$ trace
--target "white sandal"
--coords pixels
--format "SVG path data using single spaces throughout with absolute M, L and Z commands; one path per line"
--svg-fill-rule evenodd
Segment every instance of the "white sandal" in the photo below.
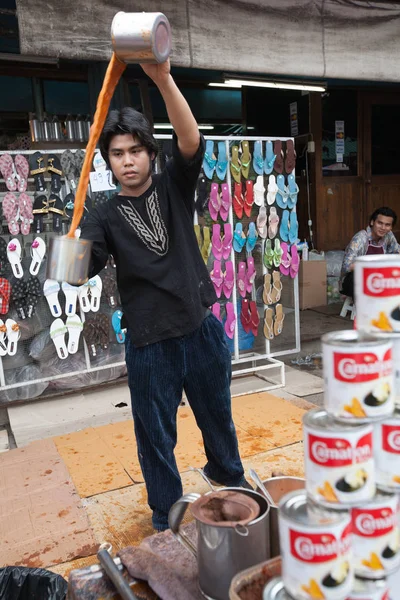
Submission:
M 62 310 L 59 302 L 58 295 L 60 288 L 59 282 L 55 280 L 48 279 L 44 282 L 43 291 L 48 303 L 52 316 L 56 317 L 60 317 L 62 314 Z
M 31 246 L 31 255 L 32 259 L 29 271 L 31 275 L 36 276 L 38 273 L 46 252 L 46 245 L 43 239 L 39 237 L 36 237 Z
M 23 277 L 23 272 L 21 262 L 21 244 L 17 238 L 13 238 L 7 245 L 7 257 L 10 263 L 14 276 L 19 279 Z
M 66 325 L 69 335 L 68 340 L 68 344 L 67 349 L 69 354 L 74 354 L 78 351 L 80 336 L 83 329 L 83 324 L 79 316 L 75 314 L 66 318 Z
M 7 319 L 5 324 L 7 329 L 7 337 L 8 341 L 7 346 L 7 353 L 9 356 L 13 356 L 16 354 L 18 341 L 21 336 L 21 332 L 18 324 L 12 319 Z
M 62 360 L 68 358 L 68 351 L 65 342 L 65 335 L 68 331 L 62 319 L 58 318 L 53 321 L 50 328 L 50 336 L 52 339 L 56 349 L 58 357 Z

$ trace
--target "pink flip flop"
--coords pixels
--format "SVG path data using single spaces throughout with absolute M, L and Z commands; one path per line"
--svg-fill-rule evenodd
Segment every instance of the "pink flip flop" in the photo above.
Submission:
M 270 239 L 272 239 L 276 237 L 278 231 L 278 227 L 280 219 L 278 215 L 275 207 L 271 207 L 270 211 L 269 220 L 268 235 Z
M 237 284 L 240 295 L 244 298 L 245 298 L 247 291 L 246 265 L 245 262 L 239 262 L 238 269 L 237 280 Z
M 228 299 L 231 297 L 234 283 L 234 274 L 233 265 L 232 261 L 227 261 L 225 264 L 225 270 L 223 286 L 223 291 L 226 298 Z
M 254 260 L 252 256 L 247 257 L 247 270 L 246 274 L 247 288 L 247 292 L 251 294 L 252 290 L 256 275 L 256 271 L 254 265 Z
M 210 216 L 213 221 L 217 221 L 218 217 L 218 213 L 220 209 L 221 205 L 221 201 L 219 193 L 219 184 L 213 183 L 211 187 L 208 206 Z
M 17 221 L 18 209 L 18 202 L 16 196 L 12 193 L 8 192 L 4 197 L 3 202 L 3 213 L 7 221 L 9 232 L 14 236 L 19 234 L 20 230 L 19 225 Z
M 32 202 L 32 198 L 24 192 L 19 196 L 19 210 L 21 223 L 20 227 L 22 235 L 28 235 L 30 232 L 31 223 L 33 222 Z
M 281 248 L 283 252 L 281 259 L 281 263 L 279 266 L 280 271 L 284 275 L 289 275 L 291 264 L 291 257 L 289 253 L 289 248 L 287 243 L 283 242 L 281 242 Z
M 29 172 L 29 164 L 26 158 L 20 154 L 16 154 L 14 161 L 17 174 L 18 184 L 18 192 L 25 192 L 27 188 L 27 183 Z
M 0 157 L 0 171 L 5 181 L 6 186 L 9 191 L 13 192 L 17 190 L 17 183 L 14 174 L 14 170 L 12 157 L 8 154 L 5 154 Z
M 259 214 L 256 221 L 257 225 L 257 229 L 259 234 L 261 238 L 265 239 L 266 238 L 268 233 L 267 220 L 267 213 L 266 208 L 265 206 L 261 206 L 259 210 Z
M 218 298 L 221 298 L 222 292 L 222 288 L 224 280 L 221 270 L 221 265 L 220 261 L 216 260 L 215 260 L 213 265 L 213 269 L 210 273 L 210 277 L 212 281 Z
M 221 203 L 220 210 L 220 215 L 223 221 L 227 220 L 229 214 L 229 210 L 232 202 L 228 184 L 224 183 L 221 186 L 221 194 L 220 199 Z
M 291 257 L 290 276 L 294 279 L 297 275 L 299 270 L 299 266 L 300 262 L 298 251 L 296 246 L 292 244 L 291 249 Z
M 232 250 L 232 238 L 233 240 L 232 228 L 231 224 L 227 223 L 228 224 L 224 224 L 224 236 L 222 241 L 223 247 L 223 259 L 226 260 L 230 257 Z
M 221 321 L 221 313 L 220 315 L 221 309 L 221 305 L 218 303 L 214 303 L 212 306 L 212 312 L 215 317 L 220 321 Z
M 234 307 L 232 302 L 227 302 L 226 305 L 226 319 L 224 327 L 226 335 L 231 339 L 233 339 L 236 326 L 236 316 L 234 311 Z
M 223 247 L 220 230 L 220 225 L 218 224 L 214 224 L 213 226 L 212 239 L 212 252 L 216 260 L 220 261 L 222 259 Z

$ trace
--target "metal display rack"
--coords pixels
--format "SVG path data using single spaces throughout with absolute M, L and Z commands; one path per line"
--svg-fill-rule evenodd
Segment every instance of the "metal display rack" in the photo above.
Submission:
M 285 364 L 276 357 L 299 352 L 300 342 L 298 280 L 287 278 L 284 284 L 293 286 L 294 308 L 285 308 L 285 320 L 286 336 L 283 344 L 277 337 L 271 344 L 262 334 L 264 306 L 261 307 L 259 334 L 255 339 L 254 348 L 249 351 L 240 351 L 240 344 L 238 326 L 235 330 L 232 358 L 233 377 L 237 378 L 252 374 L 260 380 L 260 387 L 256 384 L 254 391 L 272 390 L 285 385 Z M 110 353 L 110 363 L 105 360 L 104 364 L 98 364 L 90 356 L 86 342 L 82 335 L 79 352 L 82 359 L 79 367 L 57 374 L 38 376 L 23 380 L 11 381 L 0 356 L 0 403 L 5 401 L 1 397 L 1 392 L 22 387 L 48 383 L 63 379 L 95 374 L 97 372 L 115 369 L 115 373 L 122 372 L 125 367 L 125 361 L 120 358 L 114 361 Z M 230 157 L 230 146 L 234 143 L 239 145 L 244 139 L 251 143 L 257 141 L 273 141 L 278 139 L 284 142 L 294 138 L 281 138 L 244 136 L 238 137 L 206 136 L 206 140 L 221 141 L 225 142 L 228 157 Z M 49 239 L 53 234 L 49 223 L 42 234 L 31 233 L 27 236 L 13 236 L 8 233 L 5 219 L 3 217 L 3 232 L 1 236 L 8 242 L 12 237 L 18 237 L 26 250 L 37 235 Z M 27 157 L 40 150 L 45 158 L 49 154 L 61 155 L 65 149 L 38 150 L 0 151 L 0 156 L 6 153 L 12 155 L 21 154 Z M 265 241 L 258 243 L 252 254 L 261 256 L 260 266 L 255 267 L 260 278 L 267 272 L 262 261 Z M 50 313 L 45 298 L 37 309 L 44 321 L 48 323 Z M 238 295 L 235 276 L 232 299 L 238 325 L 240 317 L 237 313 Z M 228 220 L 234 232 L 236 217 L 231 204 Z M 235 275 L 239 258 L 232 248 L 230 259 L 234 264 Z M 171 140 L 173 135 L 154 135 L 160 144 L 165 140 Z M 0 179 L 0 201 L 7 192 L 3 179 Z M 232 191 L 232 183 L 230 169 L 228 164 L 226 181 Z M 62 178 L 63 186 L 59 196 L 63 199 L 67 193 L 64 176 Z M 27 194 L 33 195 L 33 179 L 29 177 Z M 39 279 L 43 285 L 46 257 L 43 262 Z M 28 255 L 23 262 L 24 272 L 29 268 L 30 259 Z M 257 302 L 257 289 L 253 286 L 251 298 Z M 20 340 L 19 344 L 25 347 L 23 351 L 27 352 L 27 342 Z M 113 332 L 110 332 L 110 346 L 117 342 L 112 339 Z M 80 312 L 81 320 L 85 321 L 85 314 Z M 63 233 L 68 229 L 68 222 L 66 222 Z M 195 214 L 195 225 L 199 220 L 197 214 Z M 287 332 L 290 327 L 291 332 L 288 339 Z M 104 307 L 102 298 L 101 312 Z M 89 187 L 89 195 L 93 197 Z M 63 300 L 60 293 L 61 305 Z M 47 173 L 45 179 L 49 181 Z M 256 217 L 255 212 L 251 220 Z M 13 367 L 7 366 L 10 371 Z M 260 301 L 258 304 L 260 314 Z M 42 311 L 47 311 L 47 315 Z

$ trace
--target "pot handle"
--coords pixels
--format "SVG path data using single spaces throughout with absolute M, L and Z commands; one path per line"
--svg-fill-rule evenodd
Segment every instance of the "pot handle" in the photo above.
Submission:
M 188 505 L 194 502 L 202 496 L 196 493 L 191 493 L 185 495 L 176 502 L 171 508 L 168 516 L 169 526 L 173 534 L 186 549 L 197 559 L 197 549 L 190 539 L 179 529 L 187 509 Z

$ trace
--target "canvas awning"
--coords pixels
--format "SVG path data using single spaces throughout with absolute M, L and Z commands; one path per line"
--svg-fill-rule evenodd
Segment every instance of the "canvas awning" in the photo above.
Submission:
M 398 64 L 400 53 L 400 3 L 361 0 L 223 0 L 138 0 L 134 3 L 129 0 L 118 0 L 112 3 L 107 0 L 56 0 L 16 0 L 20 33 L 21 54 L 85 60 L 108 60 L 111 52 L 110 27 L 113 16 L 120 10 L 135 12 L 144 10 L 164 12 L 170 20 L 173 31 L 173 65 L 236 72 L 242 72 L 302 77 L 331 78 L 378 81 L 400 81 L 400 71 Z

